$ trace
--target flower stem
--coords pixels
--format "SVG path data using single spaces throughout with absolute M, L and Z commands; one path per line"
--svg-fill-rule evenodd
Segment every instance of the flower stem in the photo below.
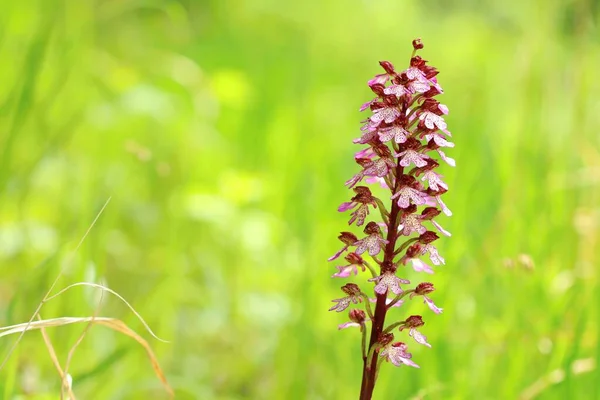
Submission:
M 366 360 L 367 357 L 366 352 L 366 341 L 367 333 L 366 324 L 363 323 L 361 326 L 361 331 L 362 337 L 361 346 L 363 361 Z
M 370 306 L 370 302 L 368 297 L 366 294 L 362 293 L 361 296 L 363 299 L 365 303 L 365 307 L 368 315 L 371 320 L 375 319 L 374 318 L 374 316 L 372 310 Z
M 406 323 L 405 321 L 400 321 L 402 322 L 397 322 L 387 327 L 383 332 L 384 333 L 388 333 L 390 332 L 397 327 L 402 325 Z
M 377 294 L 377 299 L 374 316 L 372 320 L 372 326 L 369 344 L 369 354 L 373 353 L 372 357 L 368 357 L 364 360 L 363 367 L 363 375 L 360 396 L 360 400 L 371 400 L 373 394 L 378 364 L 378 356 L 379 350 L 377 344 L 378 339 L 382 333 L 387 309 L 386 305 L 387 293 L 382 294 Z M 392 264 L 395 256 L 395 247 L 398 236 L 398 228 L 400 208 L 395 200 L 390 211 L 390 217 L 388 221 L 387 242 L 385 249 L 383 263 L 387 263 Z M 395 172 L 398 177 L 402 176 L 404 169 L 400 164 L 398 159 Z M 400 179 L 395 179 L 396 187 Z M 395 187 L 394 193 L 400 188 Z
M 377 274 L 374 268 L 365 260 L 363 260 L 363 264 L 368 268 L 371 273 L 373 278 L 377 277 Z
M 392 307 L 399 301 L 404 297 L 410 293 L 414 292 L 414 288 L 410 290 L 406 291 L 397 296 L 387 305 L 388 309 Z

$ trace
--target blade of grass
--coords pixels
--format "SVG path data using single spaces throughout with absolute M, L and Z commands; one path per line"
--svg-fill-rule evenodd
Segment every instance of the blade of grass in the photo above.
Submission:
M 63 399 L 63 393 L 66 387 L 67 394 L 71 400 L 77 399 L 72 391 L 71 385 L 68 378 L 67 372 L 62 369 L 59 361 L 51 341 L 44 327 L 39 327 L 45 344 L 51 359 L 61 378 L 61 399 Z M 43 321 L 40 315 L 37 316 L 38 321 Z
M 121 333 L 132 338 L 144 348 L 151 363 L 153 370 L 165 389 L 173 399 L 174 393 L 167 380 L 154 353 L 146 340 L 130 328 L 122 321 L 114 318 L 104 317 L 61 317 L 55 318 L 28 322 L 0 328 L 0 337 L 18 333 L 22 336 L 26 332 L 32 330 L 45 328 L 62 326 L 80 323 L 90 323 L 102 325 Z
M 78 282 L 73 284 L 69 285 L 53 295 L 48 297 L 46 300 L 46 302 L 51 300 L 67 291 L 68 290 L 74 287 L 81 286 L 87 286 L 101 289 L 102 292 L 106 291 L 112 294 L 121 300 L 132 312 L 140 321 L 144 327 L 155 339 L 164 343 L 170 343 L 165 340 L 160 338 L 156 335 L 145 321 L 138 312 L 134 309 L 132 305 L 128 302 L 119 294 L 113 290 L 105 286 L 99 284 L 84 282 Z
M 64 273 L 66 268 L 69 263 L 65 263 L 65 264 L 61 269 L 42 300 L 38 305 L 35 311 L 31 317 L 28 323 L 32 323 L 36 317 L 47 300 L 48 297 Z M 74 255 L 79 249 L 83 243 L 109 203 L 112 197 L 109 197 L 104 204 L 88 228 L 79 242 L 71 255 L 71 260 Z M 17 339 L 9 349 L 0 366 L 0 371 L 1 371 L 14 351 L 23 336 L 25 331 L 23 331 Z
M 102 290 L 100 296 L 98 304 L 93 313 L 92 318 L 81 333 L 80 335 L 69 351 L 65 365 L 64 371 L 63 382 L 63 388 L 68 387 L 69 392 L 71 389 L 71 384 L 65 380 L 68 375 L 68 372 L 72 358 L 76 349 L 83 340 L 85 336 L 93 324 L 94 320 L 97 316 L 99 312 L 102 302 L 104 294 L 104 290 Z M 63 394 L 61 390 L 61 398 Z

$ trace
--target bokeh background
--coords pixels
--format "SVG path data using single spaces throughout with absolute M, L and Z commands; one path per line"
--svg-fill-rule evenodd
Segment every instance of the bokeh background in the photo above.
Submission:
M 351 140 L 359 135 L 361 104 L 372 96 L 365 82 L 379 71 L 378 60 L 389 60 L 400 68 L 409 62 L 412 38 L 421 37 L 425 45 L 422 56 L 438 67 L 456 148 L 449 150 L 458 167 L 443 169 L 451 190 L 445 198 L 455 216 L 439 220 L 454 236 L 438 241 L 447 263 L 430 278 L 407 273 L 410 279 L 430 279 L 438 289 L 432 296 L 445 312 L 437 317 L 418 302 L 397 310 L 398 318 L 422 312 L 432 349 L 411 345 L 419 369 L 384 367 L 374 397 L 381 399 L 600 399 L 598 280 L 600 209 L 600 3 L 596 0 L 495 1 L 447 0 L 399 1 L 161 0 L 2 0 L 0 19 L 0 326 L 27 321 L 59 272 L 65 269 L 56 289 L 81 281 L 104 283 L 124 296 L 169 345 L 152 339 L 128 309 L 112 296 L 105 295 L 99 314 L 120 318 L 148 339 L 179 399 L 357 399 L 361 367 L 358 331 L 336 329 L 347 315 L 327 312 L 332 298 L 340 297 L 342 281 L 329 279 L 335 268 L 325 260 L 340 247 L 336 235 L 347 228 L 347 217 L 335 210 L 350 194 L 342 183 L 356 172 Z M 135 341 L 101 326 L 93 326 L 75 354 L 70 370 L 75 394 L 82 399 L 167 399 L 143 349 Z M 38 330 L 27 334 L 0 373 L 0 399 L 56 399 L 61 385 Z M 40 313 L 45 318 L 92 315 L 98 304 L 97 290 L 78 287 L 45 304 Z M 84 325 L 47 330 L 63 363 Z M 75 247 L 109 196 L 110 202 L 77 253 Z M 0 338 L 0 356 L 5 357 L 16 336 Z

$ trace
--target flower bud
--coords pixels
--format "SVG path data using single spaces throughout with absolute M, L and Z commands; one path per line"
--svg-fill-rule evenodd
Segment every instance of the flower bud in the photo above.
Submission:
M 348 264 L 355 265 L 362 265 L 365 263 L 364 262 L 363 258 L 359 255 L 353 252 L 352 252 L 345 256 L 345 260 L 350 263 Z
M 432 283 L 427 282 L 423 282 L 416 286 L 414 293 L 416 295 L 426 295 L 434 291 L 435 289 Z
M 350 232 L 341 232 L 341 233 L 338 237 L 338 239 L 348 246 L 353 245 L 358 239 L 355 235 Z
M 416 258 L 420 255 L 421 255 L 423 251 L 421 246 L 417 243 L 409 247 L 406 252 L 406 257 L 412 259 L 412 258 Z
M 374 234 L 381 234 L 381 229 L 377 223 L 373 221 L 371 221 L 365 226 L 364 233 L 369 235 Z
M 426 207 L 426 208 L 422 210 L 421 215 L 423 220 L 430 220 L 437 216 L 441 213 L 441 211 L 435 207 Z
M 365 322 L 366 316 L 364 311 L 359 309 L 351 309 L 349 313 L 349 319 L 354 322 L 361 324 Z
M 412 41 L 412 43 L 413 47 L 415 51 L 424 48 L 424 45 L 422 43 L 420 38 L 418 38 Z
M 408 328 L 416 328 L 420 327 L 424 325 L 424 321 L 423 321 L 421 316 L 417 315 L 413 315 L 409 317 L 404 321 L 404 324 L 401 329 Z
M 379 337 L 377 342 L 383 346 L 384 346 L 390 343 L 394 340 L 394 335 L 391 333 L 382 333 Z
M 393 66 L 390 62 L 386 61 L 380 61 L 379 63 L 383 68 L 389 75 L 392 75 L 396 73 Z
M 385 96 L 384 95 L 385 86 L 381 84 L 377 83 L 370 85 L 371 90 L 376 94 L 381 97 Z
M 355 296 L 361 294 L 361 290 L 360 290 L 359 286 L 353 283 L 349 283 L 341 287 L 342 291 L 350 296 Z
M 428 244 L 440 238 L 439 237 L 435 232 L 430 231 L 426 231 L 426 232 L 420 235 L 419 238 L 419 243 L 424 244 Z

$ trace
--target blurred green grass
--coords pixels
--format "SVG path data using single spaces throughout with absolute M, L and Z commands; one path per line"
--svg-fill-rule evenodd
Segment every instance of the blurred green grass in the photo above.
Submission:
M 432 349 L 413 348 L 420 370 L 384 368 L 375 398 L 478 399 L 518 399 L 536 392 L 539 399 L 599 399 L 598 231 L 600 224 L 600 60 L 599 5 L 597 1 L 406 1 L 343 1 L 283 3 L 270 0 L 238 1 L 99 0 L 91 1 L 28 0 L 21 2 L 2 1 L 0 32 L 0 325 L 26 322 L 62 266 L 69 267 L 59 286 L 82 280 L 104 282 L 131 302 L 158 334 L 173 343 L 151 342 L 180 399 L 356 399 L 360 383 L 359 334 L 336 329 L 346 316 L 326 312 L 343 282 L 329 279 L 334 267 L 324 260 L 338 248 L 337 233 L 345 228 L 346 217 L 334 211 L 349 195 L 342 183 L 356 171 L 351 140 L 359 135 L 359 105 L 371 97 L 365 82 L 379 71 L 377 61 L 386 59 L 400 66 L 408 60 L 412 38 L 423 37 L 425 58 L 438 67 L 456 148 L 451 151 L 458 168 L 443 171 L 451 188 L 447 202 L 455 215 L 442 223 L 454 236 L 439 243 L 447 263 L 432 279 L 438 289 L 433 298 L 445 311 L 440 317 L 423 312 Z M 166 398 L 142 350 L 135 342 L 95 326 L 78 349 L 71 367 L 75 392 L 80 398 L 127 399 Z M 28 333 L 0 375 L 0 398 L 55 398 L 61 386 L 39 333 Z M 75 289 L 43 307 L 43 317 L 92 315 L 98 297 L 91 290 Z M 62 362 L 83 327 L 64 327 L 49 332 Z M 141 333 L 142 326 L 118 301 L 106 298 L 100 314 L 121 318 Z M 113 200 L 69 265 L 69 255 L 109 195 Z M 419 303 L 397 311 L 400 316 L 424 310 Z M 0 340 L 0 354 L 5 355 L 15 338 Z

